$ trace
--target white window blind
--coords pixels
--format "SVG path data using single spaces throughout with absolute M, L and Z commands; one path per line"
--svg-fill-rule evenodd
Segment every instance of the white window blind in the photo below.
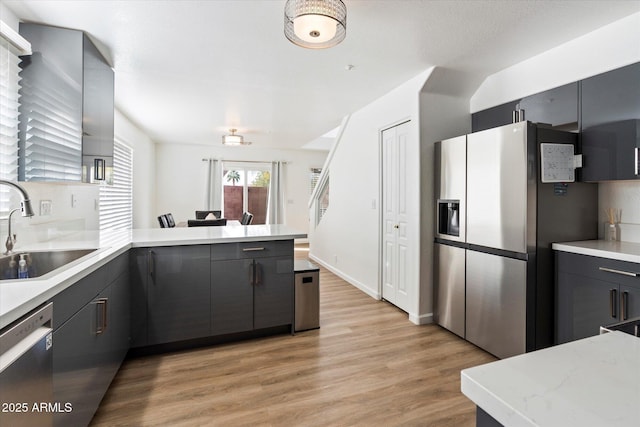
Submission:
M 9 28 L 4 22 L 0 21 L 0 179 L 16 181 L 18 176 L 18 132 L 20 76 L 19 75 L 21 58 L 17 55 L 30 54 L 30 44 Z M 7 186 L 0 186 L 0 212 L 9 212 L 11 191 Z
M 121 141 L 115 140 L 114 145 L 113 176 L 113 185 L 101 185 L 100 190 L 100 230 L 113 229 L 132 229 L 132 204 L 133 182 L 133 154 L 132 149 Z

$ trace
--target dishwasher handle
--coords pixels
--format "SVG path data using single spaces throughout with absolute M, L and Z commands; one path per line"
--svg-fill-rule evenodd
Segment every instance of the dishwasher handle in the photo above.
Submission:
M 51 346 L 51 339 L 49 335 L 52 334 L 53 303 L 50 303 L 35 311 L 0 335 L 0 373 L 2 373 L 26 352 L 44 338 L 47 337 L 46 350 L 49 350 Z

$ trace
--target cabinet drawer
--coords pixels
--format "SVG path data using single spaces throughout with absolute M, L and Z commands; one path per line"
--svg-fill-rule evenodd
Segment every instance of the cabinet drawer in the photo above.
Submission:
M 58 328 L 98 295 L 108 284 L 107 279 L 109 273 L 108 269 L 109 265 L 107 264 L 72 285 L 52 298 L 54 304 L 53 321 L 54 330 Z
M 235 259 L 258 258 L 280 256 L 293 255 L 293 240 L 284 240 L 282 241 L 243 242 L 238 243 L 216 244 L 212 245 L 211 256 L 211 260 L 224 260 Z
M 591 277 L 596 279 L 620 284 L 640 286 L 640 264 L 598 257 L 576 254 L 565 252 L 558 252 L 557 259 L 558 263 L 557 267 L 559 271 L 578 275 Z

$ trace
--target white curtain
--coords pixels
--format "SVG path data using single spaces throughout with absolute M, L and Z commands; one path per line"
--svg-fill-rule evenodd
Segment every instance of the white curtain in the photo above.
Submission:
M 205 200 L 205 206 L 206 210 L 222 210 L 222 178 L 221 161 L 214 159 L 208 159 L 207 174 Z
M 285 218 L 284 201 L 285 197 L 284 184 L 284 166 L 283 162 L 271 162 L 271 172 L 267 208 L 266 224 L 284 224 Z

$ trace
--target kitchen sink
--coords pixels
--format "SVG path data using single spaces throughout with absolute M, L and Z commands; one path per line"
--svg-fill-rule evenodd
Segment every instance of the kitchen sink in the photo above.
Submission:
M 0 256 L 0 271 L 1 275 L 0 280 L 4 280 L 17 279 L 18 262 L 20 259 L 20 255 L 24 255 L 24 258 L 27 262 L 29 274 L 29 278 L 37 278 L 69 264 L 85 256 L 97 251 L 97 249 L 76 249 L 74 250 L 33 251 L 14 252 L 12 254 Z

